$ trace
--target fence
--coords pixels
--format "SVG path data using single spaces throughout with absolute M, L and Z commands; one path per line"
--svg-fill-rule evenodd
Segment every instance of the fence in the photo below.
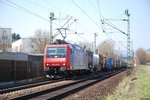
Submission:
M 23 53 L 15 53 L 7 52 L 3 52 L 1 53 L 0 54 L 0 82 L 12 82 L 16 83 L 17 82 L 27 81 L 28 82 L 30 80 L 41 77 L 44 75 L 43 62 L 43 55 L 30 55 Z

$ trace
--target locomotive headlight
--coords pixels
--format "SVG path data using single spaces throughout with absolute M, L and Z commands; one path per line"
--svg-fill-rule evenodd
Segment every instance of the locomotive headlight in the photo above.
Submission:
M 49 64 L 45 64 L 48 66 L 49 66 Z
M 65 63 L 61 64 L 65 66 Z

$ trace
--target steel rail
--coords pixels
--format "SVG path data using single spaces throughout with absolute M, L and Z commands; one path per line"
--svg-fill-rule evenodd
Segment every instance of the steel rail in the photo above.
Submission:
M 125 69 L 121 69 L 123 70 L 109 72 L 102 75 L 100 75 L 93 77 L 88 78 L 80 80 L 70 83 L 64 85 L 51 88 L 41 91 L 29 94 L 26 95 L 13 98 L 11 99 L 13 100 L 28 99 L 42 99 L 46 100 L 44 99 L 52 100 L 57 99 L 61 99 L 65 97 L 69 96 L 69 95 L 74 93 L 80 91 L 80 90 L 90 86 L 96 83 L 111 77 L 123 71 L 125 71 Z

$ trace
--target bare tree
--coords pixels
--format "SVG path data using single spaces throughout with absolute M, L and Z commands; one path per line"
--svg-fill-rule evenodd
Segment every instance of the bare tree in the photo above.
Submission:
M 3 52 L 7 51 L 8 47 L 8 44 L 10 44 L 10 37 L 8 35 L 7 31 L 4 30 L 2 33 L 1 35 L 0 33 L 0 45 L 1 43 L 0 48 L 1 48 Z
M 143 48 L 139 48 L 136 52 L 136 55 L 140 64 L 145 64 L 146 62 L 147 53 Z
M 115 54 L 114 50 L 115 42 L 112 40 L 106 40 L 102 42 L 98 47 L 98 51 L 99 53 L 104 55 L 108 57 L 115 57 L 118 55 L 116 54 Z
M 48 44 L 50 41 L 49 36 L 49 32 L 45 31 L 40 30 L 42 29 L 37 29 L 35 32 L 34 36 L 31 38 L 31 43 L 32 53 L 41 54 L 45 53 L 44 52 L 44 49 L 47 43 Z
M 146 58 L 146 62 L 150 62 L 150 55 L 147 55 Z
M 121 53 L 119 50 L 115 50 L 113 54 L 113 58 L 117 58 L 123 55 Z
M 149 62 L 150 64 L 150 49 L 147 49 L 149 50 L 145 50 L 147 51 L 146 62 Z
M 92 51 L 91 44 L 88 42 L 78 42 L 80 43 L 76 43 L 83 48 L 85 48 L 87 50 Z

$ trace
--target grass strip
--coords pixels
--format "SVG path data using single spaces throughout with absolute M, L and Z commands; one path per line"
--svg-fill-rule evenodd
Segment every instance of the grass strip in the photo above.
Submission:
M 133 72 L 136 72 L 127 77 L 121 82 L 119 84 L 114 93 L 115 94 L 110 95 L 106 97 L 105 96 L 105 100 L 150 100 L 150 75 L 148 73 L 148 69 L 146 65 L 143 65 L 139 66 L 137 69 L 136 67 L 136 71 Z

